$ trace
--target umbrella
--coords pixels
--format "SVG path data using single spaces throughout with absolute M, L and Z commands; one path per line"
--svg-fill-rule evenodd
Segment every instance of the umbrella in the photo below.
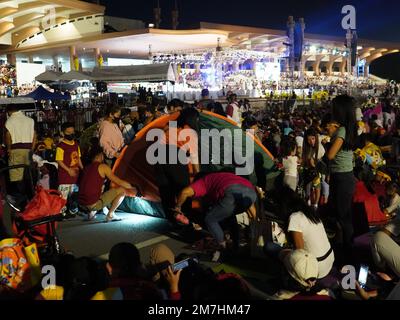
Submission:
M 51 71 L 47 71 L 43 73 L 38 75 L 35 79 L 37 81 L 43 83 L 48 83 L 55 82 L 59 81 L 59 78 L 64 74 L 61 72 Z
M 23 97 L 27 98 L 31 98 L 35 100 L 35 101 L 48 100 L 69 100 L 71 99 L 70 95 L 64 95 L 60 93 L 53 93 L 47 90 L 42 86 L 39 86 L 38 88 L 29 94 Z
M 59 79 L 61 81 L 82 81 L 89 80 L 87 81 L 93 80 L 93 78 L 90 73 L 81 71 L 71 71 L 62 75 Z

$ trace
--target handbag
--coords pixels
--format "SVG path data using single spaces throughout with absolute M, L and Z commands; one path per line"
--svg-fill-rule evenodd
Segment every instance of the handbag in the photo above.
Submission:
M 61 210 L 66 206 L 67 200 L 63 199 L 61 193 L 55 190 L 47 190 L 40 186 L 37 186 L 36 190 L 36 194 L 26 207 L 24 211 L 20 215 L 24 221 L 30 221 L 35 220 L 46 217 L 60 214 Z
M 22 293 L 25 292 L 37 284 L 41 278 L 40 261 L 35 243 L 29 247 L 25 247 L 23 243 L 20 239 L 12 238 L 0 241 L 0 289 L 11 290 L 15 290 Z

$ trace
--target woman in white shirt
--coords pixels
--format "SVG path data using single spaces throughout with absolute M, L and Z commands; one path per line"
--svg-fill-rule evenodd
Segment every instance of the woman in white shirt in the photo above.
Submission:
M 282 162 L 284 170 L 284 184 L 290 187 L 293 191 L 297 191 L 298 175 L 298 157 L 296 156 L 297 148 L 295 141 L 290 140 L 286 139 L 281 143 Z
M 310 253 L 317 258 L 318 264 L 318 279 L 321 279 L 327 276 L 331 271 L 335 258 L 323 224 L 318 214 L 308 206 L 302 198 L 290 189 L 286 188 L 280 192 L 286 196 L 282 200 L 282 204 L 281 209 L 282 213 L 282 217 L 287 223 L 287 231 L 290 239 L 292 240 L 294 249 L 297 250 L 303 249 Z

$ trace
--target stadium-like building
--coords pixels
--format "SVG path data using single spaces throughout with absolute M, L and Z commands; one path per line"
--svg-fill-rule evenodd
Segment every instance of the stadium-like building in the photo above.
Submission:
M 11 64 L 30 63 L 58 66 L 62 66 L 63 72 L 80 68 L 92 68 L 107 62 L 110 58 L 156 60 L 168 56 L 172 57 L 182 53 L 187 54 L 219 48 L 233 50 L 263 53 L 276 58 L 283 58 L 287 49 L 285 43 L 287 38 L 286 30 L 278 30 L 206 23 L 200 23 L 199 29 L 189 30 L 170 30 L 149 28 L 141 21 L 108 17 L 104 15 L 105 7 L 83 1 L 73 0 L 10 0 L 0 2 L 0 55 Z M 337 74 L 345 75 L 347 71 L 347 51 L 345 45 L 345 37 L 341 38 L 306 33 L 303 58 L 300 68 L 318 75 L 322 73 L 329 75 Z M 368 76 L 369 65 L 375 60 L 386 55 L 399 52 L 400 43 L 390 43 L 358 39 L 358 62 L 362 74 Z

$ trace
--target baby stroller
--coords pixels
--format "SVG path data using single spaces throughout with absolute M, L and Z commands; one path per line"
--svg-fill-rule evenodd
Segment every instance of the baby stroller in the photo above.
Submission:
M 49 198 L 57 199 L 59 195 L 52 191 L 47 191 L 38 187 L 35 193 L 31 167 L 23 164 L 18 166 L 6 167 L 0 169 L 0 177 L 2 177 L 0 184 L 2 196 L 5 201 L 3 224 L 8 237 L 17 237 L 21 239 L 26 246 L 36 242 L 42 262 L 53 259 L 55 255 L 59 255 L 62 251 L 56 231 L 57 226 L 57 222 L 61 221 L 63 217 L 60 212 L 66 201 L 61 198 L 55 203 L 38 203 L 38 199 L 43 198 L 43 192 L 51 196 Z M 9 170 L 24 168 L 24 179 L 23 186 L 18 190 L 25 190 L 24 195 L 13 190 L 12 185 L 9 180 Z M 55 204 L 53 212 L 49 212 L 45 208 Z M 40 210 L 33 210 L 34 206 L 40 208 Z

